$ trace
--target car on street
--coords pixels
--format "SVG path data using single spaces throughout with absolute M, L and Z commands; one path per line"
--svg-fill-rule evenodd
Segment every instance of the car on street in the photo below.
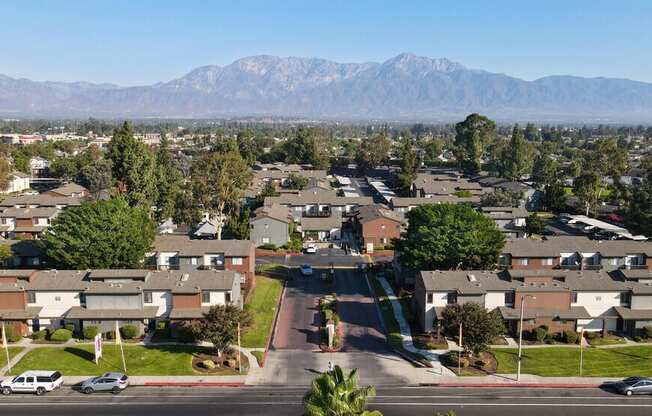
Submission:
M 624 395 L 629 396 L 640 394 L 652 394 L 652 379 L 645 377 L 630 377 L 620 381 L 609 385 L 619 393 Z
M 32 393 L 39 396 L 61 387 L 63 383 L 63 378 L 60 372 L 56 371 L 27 371 L 11 379 L 7 379 L 0 383 L 0 388 L 3 395 L 9 395 L 13 393 Z
M 86 394 L 91 394 L 95 392 L 110 392 L 114 394 L 117 394 L 126 389 L 129 383 L 127 375 L 117 372 L 109 372 L 97 377 L 95 377 L 85 380 L 80 387 L 81 391 Z
M 309 276 L 313 274 L 313 271 L 311 265 L 303 264 L 300 269 L 301 274 L 305 276 Z
M 316 254 L 317 248 L 315 244 L 308 244 L 306 250 L 305 250 L 307 254 Z

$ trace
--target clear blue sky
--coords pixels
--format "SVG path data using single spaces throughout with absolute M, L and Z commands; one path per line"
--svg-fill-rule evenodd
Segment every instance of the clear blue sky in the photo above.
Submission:
M 652 82 L 652 0 L 628 1 L 575 0 L 381 1 L 352 0 L 304 1 L 195 1 L 189 0 L 73 1 L 1 0 L 0 5 L 0 74 L 42 80 L 109 82 L 125 85 L 149 84 L 179 77 L 195 67 L 208 64 L 227 64 L 238 58 L 259 54 L 326 58 L 342 62 L 382 61 L 404 51 L 434 57 L 446 57 L 469 67 L 504 73 L 530 80 L 546 75 L 561 74 L 620 77 Z

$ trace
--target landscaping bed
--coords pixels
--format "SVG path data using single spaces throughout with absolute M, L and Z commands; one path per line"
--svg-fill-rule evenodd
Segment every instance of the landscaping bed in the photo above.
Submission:
M 642 376 L 652 376 L 652 346 L 625 346 L 613 348 L 583 348 L 583 376 L 624 377 L 635 375 Z M 523 350 L 522 372 L 541 376 L 560 377 L 579 376 L 580 348 L 568 348 L 550 347 L 548 348 L 527 348 Z M 497 361 L 497 373 L 516 373 L 518 349 L 496 349 L 492 351 Z
M 418 335 L 412 335 L 413 343 L 416 347 L 420 349 L 435 350 L 441 350 L 448 349 L 448 345 L 447 340 L 443 337 L 438 337 L 433 334 L 420 334 Z
M 595 332 L 585 332 L 584 335 L 589 345 L 594 346 L 608 345 L 627 344 L 624 338 L 609 332 L 604 338 L 601 333 Z
M 492 352 L 488 351 L 479 352 L 478 356 L 470 357 L 462 355 L 460 359 L 457 351 L 450 351 L 440 357 L 442 364 L 460 376 L 484 376 L 496 373 L 497 363 L 496 359 Z
M 239 375 L 238 356 L 237 351 L 230 351 L 227 353 L 223 353 L 221 357 L 218 357 L 217 355 L 207 350 L 206 351 L 194 353 L 192 359 L 192 366 L 193 370 L 199 373 L 211 375 Z M 242 370 L 245 374 L 248 366 L 247 358 L 243 355 L 241 355 L 242 363 Z
M 256 282 L 255 287 L 249 297 L 245 306 L 251 311 L 253 318 L 253 323 L 243 334 L 241 342 L 242 346 L 248 348 L 265 348 L 270 335 L 285 277 L 286 269 L 282 268 L 283 274 L 282 278 L 276 274 L 281 272 L 276 268 L 269 269 L 274 272 L 273 277 L 258 275 L 255 276 Z
M 103 356 L 98 365 L 94 364 L 94 346 L 86 344 L 58 348 L 46 347 L 36 348 L 28 352 L 12 369 L 12 374 L 18 374 L 24 371 L 36 369 L 58 370 L 64 375 L 96 375 L 104 372 L 123 371 L 122 361 L 119 346 L 112 344 L 104 344 L 103 351 Z M 193 354 L 211 353 L 211 349 L 193 346 L 179 346 L 175 345 L 149 346 L 123 345 L 128 374 L 136 376 L 159 375 L 193 375 L 198 373 L 192 367 Z
M 327 295 L 319 299 L 320 321 L 320 327 L 319 331 L 320 335 L 320 349 L 326 352 L 336 352 L 342 350 L 342 329 L 340 323 L 340 318 L 337 312 L 337 298 L 335 294 Z M 332 323 L 335 329 L 334 334 L 332 347 L 328 345 L 328 335 L 327 324 Z

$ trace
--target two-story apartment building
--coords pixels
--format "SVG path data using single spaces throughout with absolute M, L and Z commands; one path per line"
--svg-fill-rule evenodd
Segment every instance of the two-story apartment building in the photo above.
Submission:
M 255 243 L 250 240 L 215 240 L 193 239 L 185 235 L 156 235 L 153 247 L 153 252 L 148 255 L 149 259 L 148 265 L 159 270 L 178 270 L 182 271 L 205 270 L 230 270 L 241 274 L 246 279 L 241 284 L 248 285 L 252 282 L 255 272 Z
M 371 253 L 377 248 L 386 246 L 392 242 L 392 240 L 400 237 L 402 219 L 387 207 L 383 205 L 373 204 L 357 208 L 355 216 L 351 218 L 352 227 L 359 239 L 366 252 Z
M 441 204 L 445 203 L 456 204 L 462 204 L 462 203 L 474 205 L 480 201 L 475 197 L 459 197 L 455 195 L 439 195 L 427 198 L 425 197 L 395 197 L 391 199 L 389 206 L 401 219 L 405 220 L 407 212 L 419 206 L 431 204 Z
M 15 238 L 19 237 L 25 239 L 38 239 L 40 234 L 50 225 L 52 220 L 62 211 L 55 207 L 19 208 L 10 207 L 0 213 L 0 234 L 5 238 Z
M 652 264 L 652 242 L 645 241 L 619 240 L 594 240 L 581 236 L 555 236 L 540 240 L 520 239 L 508 239 L 498 262 L 502 267 L 518 269 L 557 268 L 586 270 L 591 269 L 613 270 L 621 268 L 650 268 Z
M 439 196 L 447 196 L 452 195 L 463 196 L 459 193 L 465 194 L 464 196 L 472 198 L 478 202 L 482 194 L 486 191 L 481 185 L 476 182 L 471 182 L 464 178 L 460 177 L 454 178 L 447 174 L 443 175 L 441 174 L 419 173 L 411 186 L 411 197 L 431 198 Z
M 493 220 L 497 225 L 500 231 L 504 233 L 506 237 L 519 238 L 525 237 L 526 220 L 529 214 L 525 208 L 503 207 L 481 207 L 480 210 L 483 214 Z
M 436 331 L 443 309 L 448 305 L 475 302 L 483 305 L 489 310 L 496 310 L 504 320 L 510 333 L 517 335 L 521 301 L 525 297 L 523 330 L 530 330 L 541 325 L 547 325 L 551 332 L 561 332 L 566 330 L 607 331 L 618 331 L 632 335 L 652 322 L 652 285 L 643 278 L 627 279 L 621 275 L 632 271 L 616 271 L 608 272 L 596 270 L 533 270 L 523 269 L 499 271 L 422 271 L 416 279 L 415 288 L 415 306 L 423 331 Z
M 290 239 L 290 225 L 293 221 L 290 211 L 288 207 L 275 204 L 276 205 L 259 207 L 254 213 L 254 217 L 250 221 L 250 236 L 256 246 L 267 244 L 273 244 L 277 246 L 281 246 L 287 243 Z

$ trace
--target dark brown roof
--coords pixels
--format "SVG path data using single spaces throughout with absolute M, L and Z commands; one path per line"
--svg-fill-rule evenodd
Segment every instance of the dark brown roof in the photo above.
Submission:
M 549 309 L 541 309 L 525 308 L 523 312 L 524 314 L 524 319 L 533 319 L 541 317 L 546 318 L 550 318 L 564 320 L 589 319 L 592 317 L 585 308 L 581 306 L 572 306 L 569 310 Z M 500 306 L 498 309 L 504 319 L 511 320 L 520 319 L 521 310 L 515 308 Z
M 146 306 L 141 309 L 89 309 L 81 307 L 72 307 L 65 315 L 67 319 L 88 319 L 95 320 L 122 319 L 126 320 L 133 319 L 152 319 L 157 317 L 158 307 L 156 306 Z
M 374 220 L 381 219 L 385 219 L 400 223 L 402 222 L 400 218 L 392 211 L 387 207 L 383 205 L 377 204 L 371 204 L 373 205 L 362 206 L 357 209 L 356 213 L 358 221 L 363 224 Z
M 270 206 L 264 206 L 259 208 L 255 210 L 255 218 L 252 219 L 251 222 L 264 218 L 269 218 L 277 220 L 288 224 L 292 221 L 290 211 L 288 207 L 277 204 Z
M 200 256 L 211 253 L 224 253 L 225 256 L 232 257 L 249 257 L 253 243 L 251 240 L 230 240 L 192 239 L 188 236 L 184 235 L 159 235 L 155 237 L 154 246 L 154 251 L 159 252 L 178 252 L 181 257 L 193 257 Z
M 645 254 L 652 257 L 652 242 L 646 241 L 618 240 L 592 240 L 583 236 L 555 236 L 540 240 L 526 239 L 508 239 L 502 253 L 510 254 L 514 257 L 557 257 L 564 253 L 573 253 L 577 252 L 592 253 L 600 252 L 603 257 L 623 257 L 629 254 Z

